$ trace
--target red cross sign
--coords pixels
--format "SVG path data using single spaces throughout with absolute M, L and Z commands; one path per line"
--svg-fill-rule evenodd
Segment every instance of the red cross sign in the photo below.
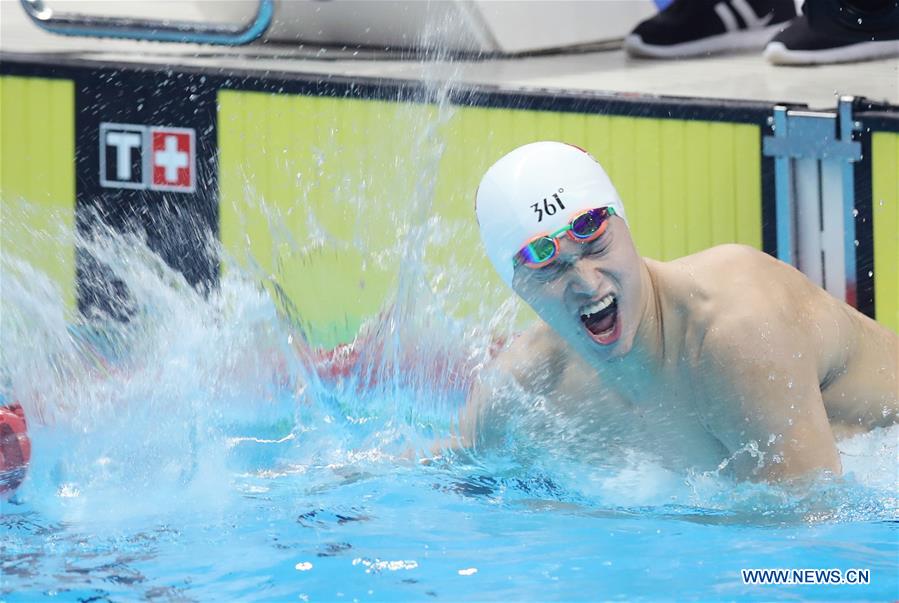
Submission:
M 191 192 L 195 190 L 196 171 L 194 130 L 185 128 L 174 128 L 150 127 L 150 171 L 151 177 L 150 188 L 156 190 L 166 190 L 182 192 Z

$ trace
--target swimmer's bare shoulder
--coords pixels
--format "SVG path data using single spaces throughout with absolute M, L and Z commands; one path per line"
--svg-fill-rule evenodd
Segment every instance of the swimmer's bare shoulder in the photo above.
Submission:
M 688 258 L 683 264 L 702 300 L 689 352 L 696 362 L 694 374 L 701 393 L 697 403 L 707 429 L 735 455 L 742 457 L 736 471 L 754 479 L 789 479 L 824 470 L 838 474 L 842 470 L 820 385 L 835 344 L 814 326 L 824 320 L 841 320 L 834 313 L 834 300 L 794 268 L 749 247 L 726 244 Z
M 764 339 L 769 331 L 799 328 L 797 346 L 812 344 L 816 368 L 822 379 L 834 364 L 845 359 L 833 357 L 842 350 L 844 355 L 854 329 L 863 321 L 873 322 L 814 284 L 799 270 L 749 246 L 726 243 L 669 263 L 683 276 L 673 279 L 685 304 L 689 304 L 694 321 L 700 328 L 700 335 L 704 335 L 723 318 L 750 323 L 752 331 Z M 731 333 L 736 337 L 745 338 L 748 333 Z
M 823 402 L 833 430 L 838 438 L 896 423 L 899 419 L 899 337 L 896 332 L 873 320 L 814 284 L 800 271 L 756 249 L 739 245 L 723 245 L 690 257 L 696 264 L 694 270 L 704 275 L 699 278 L 713 290 L 708 296 L 717 300 L 709 306 L 707 321 L 726 313 L 736 320 L 745 320 L 762 337 L 765 329 L 793 333 L 787 347 L 813 364 Z M 746 337 L 747 333 L 734 333 L 738 337 Z

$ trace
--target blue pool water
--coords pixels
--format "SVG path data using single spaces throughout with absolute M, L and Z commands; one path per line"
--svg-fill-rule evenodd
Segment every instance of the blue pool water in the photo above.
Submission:
M 876 515 L 810 522 L 789 513 L 782 517 L 740 517 L 718 510 L 653 506 L 625 508 L 603 505 L 600 500 L 573 502 L 544 476 L 504 477 L 452 469 L 443 471 L 385 470 L 383 475 L 358 475 L 314 488 L 315 476 L 243 479 L 243 492 L 218 509 L 178 509 L 177 502 L 140 518 L 108 520 L 98 508 L 76 519 L 54 519 L 25 505 L 3 518 L 5 600 L 59 599 L 268 600 L 460 600 L 464 599 L 561 600 L 629 599 L 660 600 L 796 599 L 888 600 L 896 596 L 896 522 Z M 872 586 L 742 586 L 739 569 L 757 567 L 862 567 L 871 569 Z
M 117 241 L 106 256 L 140 303 L 131 324 L 108 323 L 92 331 L 67 325 L 45 279 L 25 263 L 4 258 L 4 365 L 30 418 L 34 454 L 29 476 L 13 500 L 3 502 L 0 518 L 0 601 L 234 600 L 369 601 L 414 600 L 890 600 L 898 597 L 899 486 L 897 482 L 897 429 L 878 431 L 841 443 L 846 479 L 819 483 L 800 493 L 758 484 L 739 484 L 714 472 L 674 471 L 632 449 L 598 462 L 586 462 L 591 442 L 562 446 L 525 419 L 510 426 L 499 446 L 467 455 L 448 455 L 427 464 L 407 460 L 408 453 L 449 432 L 466 384 L 433 369 L 438 358 L 451 358 L 472 372 L 486 360 L 490 337 L 475 324 L 449 320 L 423 331 L 410 308 L 367 326 L 363 358 L 339 378 L 327 378 L 323 360 L 296 354 L 294 336 L 267 293 L 237 271 L 230 272 L 219 291 L 206 298 L 189 290 L 136 241 Z M 739 570 L 755 568 L 869 569 L 870 585 L 744 586 Z M 411 367 L 384 359 L 414 357 Z

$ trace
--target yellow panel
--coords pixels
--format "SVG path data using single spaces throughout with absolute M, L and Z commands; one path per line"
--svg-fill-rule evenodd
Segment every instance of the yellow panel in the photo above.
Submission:
M 708 247 L 712 240 L 712 202 L 709 171 L 709 158 L 713 153 L 710 147 L 710 124 L 703 122 L 686 123 L 684 152 L 688 159 L 685 171 L 689 202 L 686 207 L 687 227 L 687 252 L 692 253 Z
M 880 132 L 872 134 L 872 203 L 874 248 L 875 314 L 878 321 L 899 332 L 899 134 Z
M 466 123 L 473 123 L 483 121 L 482 116 L 472 113 L 467 120 L 463 120 L 462 114 L 457 111 L 443 129 L 443 138 L 447 150 L 441 155 L 435 190 L 434 210 L 436 214 L 452 219 L 466 219 L 474 206 L 475 191 L 471 190 L 467 191 L 458 185 L 458 181 L 469 182 L 474 180 L 473 168 L 481 163 L 480 157 L 483 153 L 483 147 L 475 141 L 472 128 L 466 127 Z M 467 149 L 466 153 L 452 152 L 458 149 Z
M 661 195 L 660 223 L 662 252 L 659 257 L 670 258 L 685 255 L 688 249 L 686 232 L 689 225 L 687 220 L 686 209 L 691 197 L 687 184 L 686 174 L 688 159 L 685 152 L 685 130 L 687 126 L 682 120 L 663 120 L 660 125 L 660 146 L 664 154 L 661 160 L 660 173 L 660 180 L 663 184 Z
M 741 124 L 731 126 L 736 144 L 734 148 L 734 201 L 736 225 L 736 234 L 735 241 L 758 248 L 762 246 L 761 176 L 760 129 L 757 125 Z
M 291 162 L 288 154 L 291 132 L 284 126 L 291 109 L 293 98 L 289 96 L 279 95 L 268 96 L 268 123 L 262 126 L 268 128 L 265 151 L 271 159 L 267 162 L 267 171 L 268 193 L 266 200 L 268 204 L 282 207 L 292 205 L 295 186 L 290 180 L 291 168 Z
M 512 132 L 508 140 L 513 148 L 540 139 L 537 134 L 536 129 L 536 124 L 539 114 L 538 112 L 510 111 Z
M 222 241 L 226 249 L 239 258 L 248 254 L 257 262 L 264 281 L 277 284 L 296 309 L 298 319 L 314 342 L 326 346 L 352 339 L 362 321 L 385 310 L 397 288 L 397 278 L 415 278 L 451 316 L 488 316 L 510 294 L 491 268 L 482 250 L 473 210 L 476 188 L 484 171 L 503 154 L 522 144 L 542 139 L 563 140 L 585 148 L 605 165 L 627 206 L 635 239 L 642 253 L 665 260 L 711 245 L 713 220 L 719 221 L 718 237 L 759 245 L 760 190 L 758 128 L 726 125 L 713 133 L 708 123 L 645 118 L 491 108 L 403 104 L 371 100 L 295 96 L 276 98 L 260 93 L 221 92 L 219 98 Z M 713 156 L 722 165 L 714 191 L 721 206 L 713 217 L 710 175 Z M 737 212 L 756 220 L 738 233 L 735 226 Z M 524 307 L 515 322 L 533 320 L 533 314 Z M 733 181 L 739 173 L 745 183 L 738 187 Z
M 245 179 L 243 194 L 247 204 L 259 204 L 260 211 L 247 212 L 247 233 L 252 242 L 253 255 L 264 275 L 270 275 L 274 272 L 273 257 L 273 241 L 271 229 L 271 210 L 276 207 L 276 200 L 271 199 L 268 178 L 268 164 L 270 159 L 267 154 L 268 143 L 267 136 L 268 102 L 272 95 L 264 94 L 249 94 L 244 99 L 244 129 L 240 141 L 245 162 L 238 170 Z
M 74 87 L 72 81 L 64 80 L 2 76 L 0 80 L 0 230 L 0 246 L 3 254 L 25 259 L 34 268 L 49 277 L 57 285 L 64 306 L 73 320 L 76 307 L 74 232 L 75 187 L 74 112 Z
M 508 298 L 508 291 L 493 271 L 483 251 L 474 219 L 474 203 L 478 184 L 485 170 L 497 159 L 520 144 L 532 141 L 526 132 L 516 131 L 513 121 L 514 111 L 505 109 L 463 108 L 457 111 L 447 130 L 446 149 L 438 178 L 436 213 L 442 218 L 438 223 L 441 228 L 449 231 L 442 245 L 434 245 L 428 259 L 435 268 L 444 266 L 443 280 L 445 291 L 458 291 L 452 295 L 457 305 L 448 309 L 453 316 L 478 316 L 489 308 L 494 308 Z M 525 311 L 518 320 L 532 319 L 534 314 Z M 478 295 L 470 295 L 471 283 L 477 283 Z M 448 202 L 454 206 L 450 213 L 443 213 L 442 209 Z M 440 199 L 446 191 L 452 191 L 450 200 Z
M 559 140 L 572 144 L 585 149 L 589 147 L 589 136 L 587 126 L 588 117 L 584 114 L 574 113 L 565 113 L 560 115 L 560 125 Z M 590 120 L 595 119 L 595 116 L 590 116 Z
M 644 241 L 641 235 L 641 228 L 645 223 L 641 205 L 636 196 L 636 182 L 638 178 L 637 161 L 634 132 L 635 128 L 635 122 L 633 118 L 621 117 L 610 117 L 609 140 L 610 146 L 609 151 L 604 155 L 607 157 L 605 167 L 620 196 L 624 203 L 629 223 L 637 248 L 643 253 Z
M 243 102 L 245 94 L 222 90 L 217 96 L 218 110 L 218 122 L 217 129 L 219 161 L 218 180 L 220 192 L 219 202 L 220 220 L 220 238 L 225 251 L 239 255 L 234 259 L 241 263 L 244 258 L 241 252 L 247 243 L 248 229 L 245 224 L 246 216 L 240 212 L 240 203 L 244 195 L 243 185 L 244 177 L 241 172 L 244 168 L 245 162 L 242 145 L 240 141 L 245 134 Z
M 634 200 L 630 205 L 635 211 L 629 217 L 636 235 L 637 246 L 641 253 L 649 257 L 658 258 L 663 256 L 661 231 L 663 219 L 661 209 L 662 204 L 660 120 L 652 119 L 641 119 L 633 122 L 631 126 L 635 143 L 633 167 L 634 171 L 633 193 L 627 198 Z
M 611 118 L 607 116 L 592 115 L 587 118 L 585 126 L 586 132 L 586 143 L 584 148 L 590 151 L 591 153 L 600 163 L 608 168 L 611 164 L 611 158 L 613 154 L 613 147 L 611 137 Z
M 234 92 L 220 93 L 220 122 L 234 129 L 220 132 L 222 187 L 221 231 L 224 248 L 240 260 L 248 255 L 260 278 L 288 296 L 310 338 L 327 346 L 352 337 L 362 321 L 382 310 L 400 262 L 398 238 L 408 238 L 412 227 L 420 228 L 419 212 L 427 216 L 433 195 L 423 176 L 437 171 L 427 163 L 441 158 L 416 152 L 432 137 L 434 107 L 427 105 L 408 105 L 378 101 L 304 97 L 278 97 L 260 93 L 243 93 L 240 106 L 233 100 Z M 241 110 L 244 120 L 233 120 L 230 111 Z M 228 174 L 242 174 L 241 178 L 223 177 Z M 231 157 L 241 163 L 232 166 Z
M 733 201 L 735 194 L 735 181 L 734 176 L 735 170 L 733 130 L 733 125 L 724 123 L 714 123 L 709 125 L 709 146 L 716 150 L 709 155 L 709 161 L 707 171 L 710 187 L 712 242 L 718 244 L 736 241 L 736 227 L 735 210 Z
M 0 81 L 3 85 L 0 97 L 0 138 L 2 142 L 0 181 L 0 191 L 3 201 L 7 202 L 28 195 L 30 182 L 26 153 L 22 149 L 29 142 L 27 112 L 28 81 L 26 78 L 12 77 L 0 77 Z M 4 241 L 9 240 L 4 236 Z
M 563 140 L 562 131 L 562 123 L 561 114 L 557 112 L 542 111 L 533 113 L 533 119 L 535 123 L 535 127 L 530 141 L 537 140 L 550 140 L 559 141 Z

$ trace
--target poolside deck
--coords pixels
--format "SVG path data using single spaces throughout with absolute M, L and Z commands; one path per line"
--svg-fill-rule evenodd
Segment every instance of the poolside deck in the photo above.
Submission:
M 676 61 L 633 60 L 616 48 L 535 56 L 422 62 L 410 53 L 263 43 L 236 48 L 63 37 L 46 33 L 29 20 L 16 0 L 0 0 L 0 96 L 3 102 L 2 195 L 40 202 L 61 212 L 71 230 L 84 227 L 74 216 L 94 216 L 97 208 L 119 226 L 136 221 L 154 234 L 153 249 L 192 283 L 217 281 L 221 266 L 196 233 L 211 231 L 234 258 L 249 251 L 267 275 L 277 272 L 282 290 L 328 345 L 352 340 L 359 323 L 378 312 L 393 268 L 363 273 L 358 253 L 275 258 L 271 216 L 276 214 L 296 241 L 310 234 L 292 211 L 298 204 L 339 230 L 345 211 L 364 200 L 387 205 L 397 198 L 411 198 L 416 173 L 427 169 L 434 179 L 434 214 L 459 228 L 465 241 L 434 251 L 434 265 L 478 265 L 477 280 L 487 283 L 496 278 L 483 264 L 470 207 L 481 174 L 496 158 L 518 145 L 538 139 L 564 140 L 588 149 L 602 161 L 628 206 L 637 245 L 646 256 L 667 260 L 728 241 L 754 246 L 797 266 L 833 294 L 895 329 L 899 326 L 899 185 L 899 59 L 806 68 L 772 66 L 758 52 Z M 38 255 L 74 310 L 104 303 L 105 289 L 95 287 L 71 244 L 61 245 L 58 251 Z M 162 0 L 127 6 L 173 19 L 191 20 L 190 4 Z M 432 89 L 425 82 L 449 82 L 451 115 L 435 122 Z M 3 238 L 40 231 L 40 224 L 26 211 L 23 225 L 4 219 Z M 330 297 L 304 295 L 303 286 L 325 280 Z M 395 233 L 391 223 L 366 216 L 366 230 Z M 243 206 L 254 195 L 265 200 L 266 209 Z M 122 156 L 121 135 L 138 141 Z M 460 247 L 470 254 L 461 260 L 453 255 Z M 424 167 L 423 155 L 441 152 Z
M 116 64 L 149 64 L 201 68 L 221 72 L 288 73 L 362 78 L 411 80 L 452 78 L 462 84 L 510 89 L 580 91 L 718 99 L 779 102 L 808 105 L 813 108 L 833 108 L 839 95 L 861 96 L 899 106 L 899 58 L 861 63 L 798 68 L 769 65 L 758 52 L 676 61 L 630 59 L 621 49 L 520 58 L 456 61 L 449 63 L 424 64 L 401 55 L 360 50 L 264 43 L 234 48 L 61 37 L 43 31 L 28 20 L 17 0 L 0 0 L 0 52 L 11 58 L 14 54 L 43 55 L 47 61 Z M 194 17 L 187 3 L 162 2 L 152 4 L 165 7 L 160 12 L 172 17 L 187 19 Z

